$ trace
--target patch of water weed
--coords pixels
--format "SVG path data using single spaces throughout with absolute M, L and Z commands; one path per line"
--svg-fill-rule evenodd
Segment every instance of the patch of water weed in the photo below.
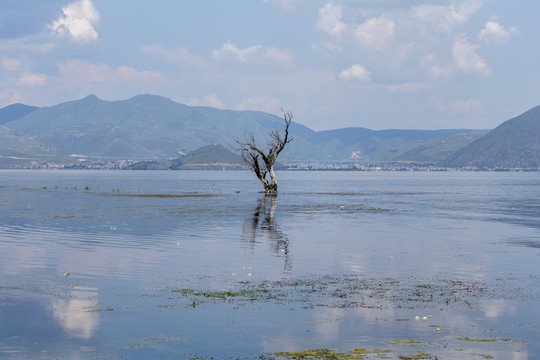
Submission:
M 20 188 L 17 190 L 28 192 L 35 192 L 46 191 L 47 187 L 44 187 L 40 189 L 32 188 L 22 187 L 24 188 Z
M 479 338 L 461 337 L 457 337 L 456 339 L 461 341 L 465 341 L 479 343 L 486 343 L 505 342 L 524 342 L 524 341 L 512 339 L 504 338 Z
M 291 206 L 290 211 L 299 213 L 308 214 L 324 213 L 325 214 L 344 214 L 367 213 L 379 213 L 390 212 L 392 209 L 374 207 L 362 205 L 351 205 L 323 204 L 306 204 L 304 205 L 295 205 Z
M 315 195 L 319 196 L 321 195 L 340 196 L 345 196 L 349 197 L 354 196 L 366 196 L 370 195 L 370 193 L 358 192 L 314 192 L 310 193 L 307 194 L 311 195 Z
M 379 195 L 402 196 L 408 196 L 425 195 L 429 195 L 432 193 L 424 192 L 388 192 L 386 191 L 382 192 L 379 191 L 375 192 L 319 192 L 307 193 L 313 195 L 319 195 L 342 196 L 348 196 L 346 197 L 355 196 L 371 196 Z
M 411 355 L 398 355 L 398 359 L 409 360 L 430 359 L 436 359 L 438 358 L 434 356 L 427 353 L 423 351 L 420 351 L 416 353 Z
M 424 342 L 413 340 L 395 340 L 387 343 L 392 345 L 399 344 L 403 345 L 406 344 L 420 344 Z
M 346 353 L 337 352 L 333 350 L 325 349 L 309 349 L 304 351 L 292 352 L 276 352 L 275 355 L 279 358 L 306 359 L 361 359 L 364 357 L 365 353 L 364 349 L 362 349 L 357 353 L 352 352 Z
M 104 312 L 123 311 L 133 311 L 137 310 L 136 308 L 132 307 L 116 308 L 110 307 L 107 307 L 103 308 L 89 308 L 83 311 L 86 312 Z
M 359 359 L 388 359 L 390 355 L 394 359 L 396 356 L 401 359 L 437 359 L 433 356 L 424 352 L 419 352 L 413 355 L 403 355 L 397 354 L 391 350 L 385 349 L 378 349 L 370 350 L 360 347 L 350 351 L 345 352 L 328 349 L 310 349 L 302 351 L 288 352 L 278 352 L 271 354 L 271 359 L 342 359 L 346 360 Z M 266 357 L 266 359 L 270 359 L 270 357 Z
M 366 279 L 359 275 L 344 275 L 340 276 L 325 276 L 303 279 L 285 279 L 274 281 L 239 281 L 227 288 L 217 290 L 178 288 L 167 290 L 172 293 L 181 295 L 175 299 L 187 299 L 192 306 L 210 302 L 249 303 L 255 303 L 261 301 L 283 304 L 293 303 L 300 304 L 297 308 L 309 309 L 316 307 L 339 308 L 369 308 L 384 309 L 388 307 L 411 309 L 431 308 L 437 306 L 444 308 L 452 307 L 457 308 L 478 309 L 482 308 L 482 300 L 498 298 L 498 291 L 489 291 L 487 283 L 480 281 L 468 281 L 433 279 L 404 278 Z M 395 321 L 402 321 L 411 320 L 401 318 Z M 513 296 L 522 296 L 516 292 Z
M 476 353 L 471 353 L 471 355 L 485 359 L 493 359 L 493 356 L 484 354 Z
M 141 343 L 136 344 L 136 345 L 129 346 L 128 349 L 136 350 L 137 349 L 149 348 L 150 347 L 152 343 L 161 342 L 174 342 L 183 341 L 184 339 L 180 337 L 174 336 L 165 336 L 161 335 L 156 337 L 144 338 Z
M 271 299 L 277 299 L 278 295 L 277 295 L 268 289 L 264 288 L 254 288 L 249 285 L 247 287 L 237 290 L 226 290 L 216 291 L 198 290 L 182 288 L 183 289 L 175 289 L 169 290 L 173 293 L 178 293 L 182 297 L 189 298 L 189 303 L 184 306 L 189 307 L 195 307 L 205 303 L 230 302 L 248 302 L 267 301 Z M 170 309 L 177 308 L 173 305 L 162 305 L 161 308 Z
M 119 197 L 142 198 L 199 198 L 216 197 L 221 195 L 211 194 L 129 194 L 111 193 L 113 194 L 105 193 L 100 193 L 96 195 L 107 197 Z
M 44 219 L 94 219 L 103 217 L 103 215 L 92 215 L 94 216 L 86 215 L 53 215 L 49 216 L 42 216 L 39 218 Z

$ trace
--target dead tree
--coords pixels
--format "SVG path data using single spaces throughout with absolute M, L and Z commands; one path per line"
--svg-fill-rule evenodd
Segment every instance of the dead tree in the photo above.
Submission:
M 285 128 L 282 134 L 278 129 L 274 129 L 269 133 L 270 140 L 267 146 L 266 152 L 256 144 L 255 137 L 252 132 L 249 136 L 245 135 L 244 140 L 235 140 L 237 145 L 236 150 L 239 151 L 246 165 L 253 170 L 257 177 L 262 183 L 264 187 L 264 191 L 266 195 L 277 195 L 278 188 L 276 176 L 274 170 L 274 165 L 277 158 L 280 153 L 288 143 L 292 141 L 292 138 L 289 138 L 289 127 L 291 123 L 293 115 L 291 111 L 286 111 L 282 108 L 281 110 L 283 114 L 285 124 Z

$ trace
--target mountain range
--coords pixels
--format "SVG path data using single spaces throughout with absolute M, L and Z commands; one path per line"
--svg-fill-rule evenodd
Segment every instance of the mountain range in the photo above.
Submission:
M 235 140 L 252 133 L 259 144 L 265 144 L 267 136 L 272 129 L 281 129 L 284 124 L 282 117 L 256 111 L 233 111 L 200 106 L 187 106 L 163 97 L 152 95 L 139 95 L 127 100 L 104 101 L 93 94 L 82 99 L 41 108 L 20 104 L 14 104 L 0 109 L 0 166 L 9 167 L 16 163 L 32 161 L 72 161 L 70 156 L 74 154 L 96 159 L 173 160 L 208 145 L 219 145 L 232 150 Z M 476 152 L 494 149 L 491 145 L 480 146 L 496 132 L 496 144 L 503 144 L 502 138 L 511 137 L 515 140 L 507 142 L 508 146 L 527 145 L 527 156 L 538 159 L 538 127 L 540 116 L 540 109 L 535 108 L 526 116 L 527 122 L 518 117 L 492 131 L 460 129 L 430 130 L 372 130 L 358 127 L 320 131 L 313 130 L 297 122 L 291 124 L 290 133 L 294 140 L 287 146 L 280 156 L 281 161 L 338 161 L 393 162 L 397 161 L 436 164 L 455 167 L 481 165 L 465 157 L 464 153 L 476 159 L 483 158 Z M 534 134 L 523 141 L 523 134 Z M 512 156 L 516 158 L 520 153 L 519 148 Z M 535 165 L 532 161 L 520 164 Z M 505 166 L 513 163 L 506 160 Z

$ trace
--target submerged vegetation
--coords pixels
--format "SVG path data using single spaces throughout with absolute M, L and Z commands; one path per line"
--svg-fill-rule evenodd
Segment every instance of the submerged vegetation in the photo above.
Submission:
M 338 352 L 334 350 L 324 349 L 311 349 L 302 351 L 292 352 L 276 352 L 274 355 L 279 359 L 283 358 L 302 359 L 342 359 L 346 360 L 359 359 L 364 359 L 366 355 L 373 354 L 381 354 L 390 353 L 391 350 L 376 349 L 372 351 L 369 351 L 363 348 L 357 348 L 353 350 L 348 352 Z
M 219 195 L 211 194 L 100 194 L 98 195 L 105 196 L 130 197 L 139 198 L 187 198 L 208 197 L 214 197 Z
M 461 308 L 475 309 L 481 307 L 480 300 L 492 296 L 486 284 L 480 281 L 469 281 L 429 279 L 423 281 L 410 279 L 389 278 L 381 279 L 368 279 L 359 275 L 332 276 L 328 275 L 319 277 L 304 279 L 285 279 L 277 281 L 262 281 L 258 282 L 244 281 L 239 281 L 233 289 L 217 290 L 203 290 L 184 288 L 167 289 L 172 293 L 180 295 L 180 299 L 188 299 L 190 306 L 208 303 L 223 302 L 235 303 L 263 301 L 279 304 L 293 303 L 302 304 L 303 308 L 323 307 L 338 308 L 383 308 L 389 306 L 400 308 L 420 309 L 437 306 L 453 306 Z M 432 315 L 423 317 L 424 320 L 430 320 Z M 412 320 L 414 319 L 396 319 L 396 321 Z

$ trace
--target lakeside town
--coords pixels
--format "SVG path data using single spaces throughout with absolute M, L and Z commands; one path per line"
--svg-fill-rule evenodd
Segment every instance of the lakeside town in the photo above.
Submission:
M 296 160 L 298 161 L 284 161 L 276 165 L 276 170 L 299 171 L 443 171 L 539 171 L 540 169 L 532 168 L 508 168 L 504 167 L 486 168 L 480 168 L 473 166 L 468 167 L 452 168 L 442 167 L 432 163 L 424 163 L 408 161 L 313 161 Z M 136 164 L 147 160 L 137 159 L 96 159 L 80 158 L 75 162 L 33 161 L 25 164 L 20 164 L 10 167 L 13 169 L 38 169 L 77 170 L 125 170 L 129 169 Z M 223 166 L 223 170 L 229 170 L 229 169 Z

